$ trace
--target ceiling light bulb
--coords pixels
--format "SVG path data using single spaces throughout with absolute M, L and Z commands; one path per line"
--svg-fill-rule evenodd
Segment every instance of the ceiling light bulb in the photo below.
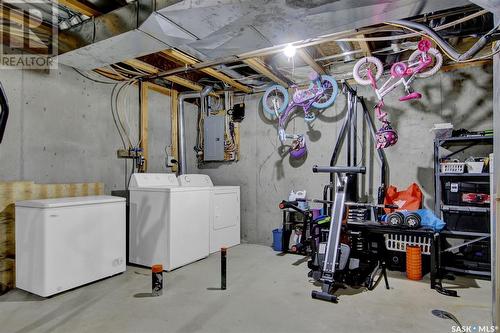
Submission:
M 284 49 L 283 51 L 286 57 L 289 58 L 293 58 L 296 53 L 296 47 L 291 44 L 288 44 Z

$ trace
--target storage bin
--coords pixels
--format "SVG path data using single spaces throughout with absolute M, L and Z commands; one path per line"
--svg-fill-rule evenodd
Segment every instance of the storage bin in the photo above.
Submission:
M 465 163 L 461 162 L 445 162 L 440 164 L 441 169 L 441 173 L 464 173 L 465 171 Z
M 275 229 L 271 232 L 273 232 L 273 247 L 274 251 L 282 251 L 283 249 L 282 244 L 282 240 L 283 230 L 281 229 Z
M 451 137 L 453 132 L 453 125 L 450 123 L 437 123 L 439 124 L 434 124 L 434 127 L 430 131 L 434 131 L 436 140 L 437 139 L 445 139 Z
M 468 206 L 489 206 L 489 203 L 485 203 L 469 202 L 463 200 L 463 195 L 468 193 L 485 194 L 489 194 L 489 183 L 485 182 L 446 182 L 444 194 L 443 201 L 445 205 Z
M 478 162 L 470 161 L 472 162 L 466 161 L 465 163 L 467 167 L 467 172 L 476 174 L 478 173 L 482 173 L 484 166 L 484 161 Z
M 451 210 L 443 212 L 444 221 L 446 222 L 446 229 L 453 231 L 473 232 L 490 233 L 490 223 L 489 214 L 485 213 L 472 212 L 456 211 Z

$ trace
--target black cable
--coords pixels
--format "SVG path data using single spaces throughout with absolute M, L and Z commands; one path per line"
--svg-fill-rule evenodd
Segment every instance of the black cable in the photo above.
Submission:
M 90 77 L 84 74 L 77 69 L 75 68 L 73 68 L 77 73 L 89 80 L 97 83 L 106 84 L 112 84 L 116 85 L 118 83 L 113 82 L 109 82 L 97 80 Z M 118 82 L 121 82 L 117 80 L 115 80 Z

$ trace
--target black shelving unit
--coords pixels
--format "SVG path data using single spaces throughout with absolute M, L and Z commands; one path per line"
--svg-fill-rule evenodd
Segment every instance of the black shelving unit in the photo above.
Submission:
M 435 194 L 435 214 L 447 222 L 444 212 L 455 212 L 458 214 L 483 214 L 487 215 L 489 221 L 490 211 L 490 207 L 470 205 L 465 206 L 459 205 L 448 205 L 443 202 L 443 196 L 444 184 L 447 182 L 490 183 L 490 173 L 441 173 L 440 161 L 445 158 L 449 158 L 474 147 L 481 146 L 491 145 L 491 152 L 493 148 L 493 136 L 470 136 L 468 137 L 454 137 L 435 140 L 434 145 Z M 491 236 L 490 232 L 477 232 L 466 230 L 456 230 L 443 230 L 440 234 L 441 239 L 438 254 L 438 261 L 442 275 L 449 273 L 457 273 L 471 275 L 481 277 L 487 277 L 491 276 L 491 271 L 486 270 L 472 269 L 465 267 L 456 267 L 452 265 L 453 260 L 447 260 L 445 256 L 453 257 L 453 250 L 457 250 L 461 247 L 475 243 L 489 241 Z M 447 239 L 454 239 L 462 239 L 464 242 L 457 245 L 444 248 L 447 243 Z M 443 154 L 444 149 L 449 150 L 449 153 Z

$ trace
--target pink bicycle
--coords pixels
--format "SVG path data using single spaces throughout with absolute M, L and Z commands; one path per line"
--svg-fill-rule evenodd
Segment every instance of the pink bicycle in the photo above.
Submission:
M 337 83 L 333 77 L 326 75 L 320 75 L 314 72 L 309 75 L 310 83 L 307 89 L 299 90 L 297 86 L 293 86 L 294 90 L 291 101 L 289 103 L 289 94 L 287 89 L 280 85 L 273 85 L 266 90 L 263 97 L 263 108 L 266 113 L 278 119 L 278 136 L 283 145 L 287 139 L 292 139 L 293 141 L 289 150 L 290 154 L 293 158 L 300 158 L 304 156 L 307 150 L 305 138 L 303 134 L 290 134 L 286 133 L 285 128 L 290 116 L 297 107 L 301 107 L 304 113 L 304 119 L 307 123 L 313 121 L 316 117 L 311 111 L 312 107 L 319 109 L 325 109 L 331 106 L 335 101 L 338 91 Z
M 389 79 L 379 88 L 376 83 L 381 77 L 383 73 L 383 65 L 381 61 L 374 57 L 365 57 L 359 60 L 355 65 L 353 69 L 353 76 L 356 82 L 362 85 L 371 85 L 374 90 L 379 101 L 375 107 L 376 116 L 384 124 L 377 134 L 377 148 L 386 148 L 397 143 L 397 133 L 391 126 L 387 118 L 387 113 L 383 112 L 384 102 L 383 98 L 398 86 L 403 85 L 406 95 L 398 99 L 401 101 L 406 101 L 415 99 L 419 99 L 423 96 L 418 92 L 413 91 L 411 85 L 415 78 L 423 78 L 431 76 L 438 72 L 441 66 L 443 61 L 441 53 L 437 49 L 432 48 L 429 40 L 423 39 L 418 44 L 418 49 L 411 54 L 407 62 L 400 62 L 394 63 L 391 67 Z

